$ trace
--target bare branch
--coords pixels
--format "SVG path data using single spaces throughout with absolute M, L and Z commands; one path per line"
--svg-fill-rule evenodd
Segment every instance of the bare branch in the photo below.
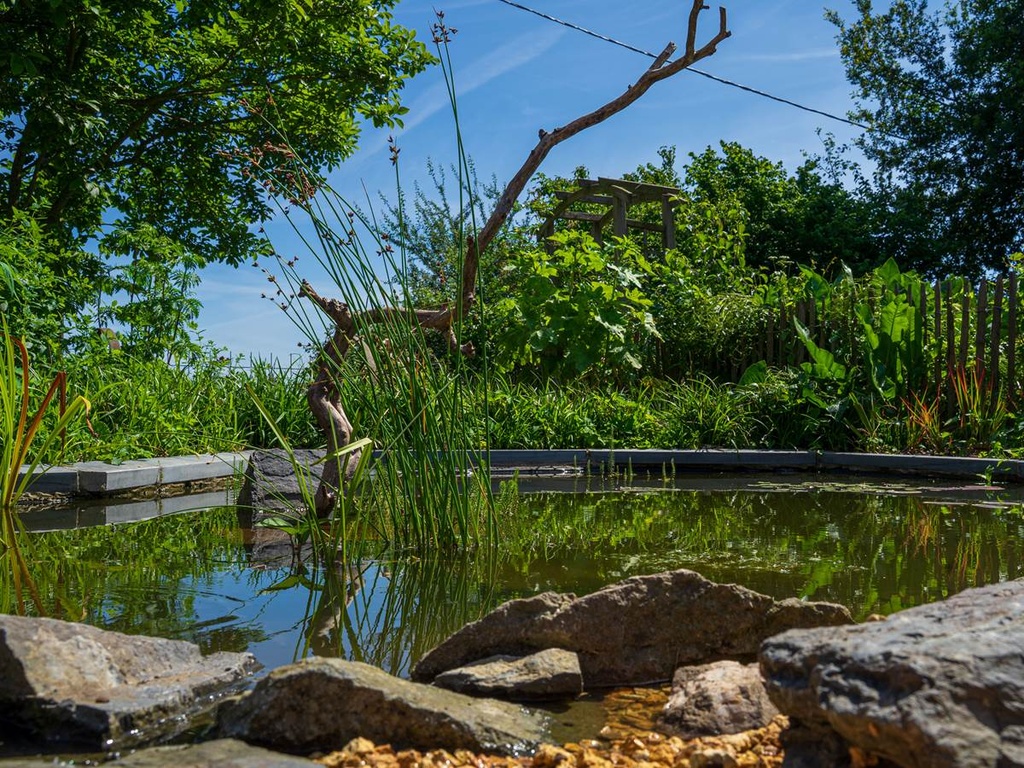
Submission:
M 621 111 L 639 99 L 654 84 L 675 74 L 714 53 L 720 43 L 731 35 L 727 28 L 727 19 L 725 9 L 720 9 L 720 30 L 705 46 L 695 51 L 696 22 L 701 11 L 707 8 L 698 0 L 694 0 L 690 18 L 690 28 L 688 32 L 687 51 L 682 58 L 667 64 L 663 62 L 664 51 L 640 78 L 621 95 L 594 111 L 550 132 L 541 132 L 538 142 L 524 163 L 505 188 L 492 213 L 470 249 L 480 253 L 485 251 L 510 214 L 514 204 L 535 172 L 553 147 L 582 131 L 605 120 Z M 470 264 L 469 252 L 465 263 Z
M 696 38 L 700 12 L 709 8 L 700 0 L 694 0 L 689 15 L 687 29 L 687 36 L 685 50 L 685 57 L 693 57 L 695 53 Z

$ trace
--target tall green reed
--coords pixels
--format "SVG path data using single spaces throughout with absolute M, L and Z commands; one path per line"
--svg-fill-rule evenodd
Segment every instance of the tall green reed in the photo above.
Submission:
M 320 360 L 353 425 L 355 434 L 370 435 L 382 453 L 363 506 L 378 536 L 400 548 L 465 547 L 493 532 L 493 508 L 487 464 L 487 433 L 476 434 L 465 356 L 456 351 L 465 320 L 463 296 L 476 293 L 476 285 L 464 284 L 466 261 L 476 228 L 475 206 L 465 204 L 463 195 L 474 195 L 459 126 L 447 31 L 442 28 L 436 39 L 455 120 L 460 190 L 459 210 L 469 212 L 454 235 L 460 258 L 452 308 L 415 309 L 409 287 L 409 255 L 380 228 L 371 208 L 367 215 L 339 195 L 285 145 L 268 147 L 286 161 L 279 171 L 266 171 L 254 161 L 250 174 L 266 173 L 265 179 L 277 192 L 293 230 L 330 280 L 352 319 L 345 354 L 326 346 Z M 314 346 L 320 346 L 325 330 L 323 320 L 312 313 L 311 305 L 296 299 L 303 295 L 303 283 L 295 267 L 296 260 L 278 257 L 278 274 L 268 274 L 283 307 Z M 451 355 L 438 355 L 428 336 L 428 318 L 449 313 L 451 325 L 442 331 L 453 347 Z M 391 157 L 400 198 L 399 148 L 391 141 Z M 290 211 L 296 208 L 309 218 L 304 225 Z M 481 370 L 487 379 L 486 356 Z M 398 206 L 400 226 L 405 212 Z
M 28 591 L 37 610 L 43 612 L 42 601 L 29 569 L 20 539 L 20 524 L 15 507 L 30 485 L 40 466 L 41 459 L 51 444 L 64 437 L 66 428 L 88 412 L 89 402 L 82 396 L 75 397 L 69 405 L 66 400 L 66 376 L 64 372 L 57 372 L 35 413 L 31 413 L 29 356 L 24 342 L 9 335 L 4 321 L 1 329 L 3 340 L 0 344 L 0 490 L 0 557 L 7 558 L 18 612 L 25 614 L 24 590 Z M 45 414 L 53 402 L 57 398 L 59 416 L 53 430 L 44 436 L 38 446 L 34 444 Z

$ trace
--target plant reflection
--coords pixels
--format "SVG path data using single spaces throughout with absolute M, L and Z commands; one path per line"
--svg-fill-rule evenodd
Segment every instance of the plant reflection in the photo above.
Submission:
M 941 599 L 965 588 L 1024 576 L 1024 518 L 1019 504 L 993 504 L 989 497 L 964 501 L 897 488 L 827 487 L 794 491 L 748 484 L 741 490 L 719 491 L 679 489 L 577 493 L 503 494 L 498 545 L 396 557 L 374 541 L 350 544 L 348 561 L 328 569 L 314 558 L 273 560 L 238 524 L 234 509 L 226 508 L 109 527 L 26 535 L 30 567 L 52 615 L 116 630 L 192 640 L 206 650 L 251 650 L 268 668 L 310 655 L 337 656 L 367 662 L 401 675 L 429 648 L 507 599 L 552 590 L 584 594 L 627 576 L 685 567 L 721 582 L 734 582 L 779 598 L 793 596 L 844 603 L 860 618 Z M 6 564 L 0 564 L 0 611 L 13 612 L 16 606 Z

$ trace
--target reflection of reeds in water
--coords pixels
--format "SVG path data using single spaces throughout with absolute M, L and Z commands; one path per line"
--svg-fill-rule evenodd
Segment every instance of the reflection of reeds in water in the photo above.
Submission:
M 944 598 L 963 590 L 1021 576 L 1021 556 L 1024 551 L 1024 527 L 1019 516 L 1007 511 L 966 504 L 924 504 L 918 499 L 905 507 L 900 531 L 894 531 L 893 541 L 898 543 L 889 556 L 889 575 L 899 586 L 892 590 L 903 596 L 903 602 L 898 607 Z
M 291 572 L 252 570 L 250 596 L 290 591 L 286 605 L 300 604 L 297 612 L 268 619 L 227 620 L 220 629 L 204 626 L 225 614 L 205 615 L 198 595 L 247 561 L 233 508 L 219 509 L 110 527 L 31 534 L 30 566 L 46 607 L 56 615 L 126 632 L 191 639 L 209 650 L 243 650 L 271 629 L 298 637 L 294 655 L 335 655 L 366 661 L 400 674 L 433 645 L 504 600 L 549 588 L 582 594 L 631 575 L 688 566 L 719 582 L 734 582 L 777 597 L 801 596 L 844 603 L 860 617 L 935 600 L 965 587 L 1024 576 L 1024 519 L 1018 511 L 923 503 L 921 498 L 847 493 L 666 492 L 517 495 L 510 484 L 496 496 L 504 535 L 501 544 L 462 551 L 425 552 L 420 558 L 390 554 L 379 541 L 357 543 L 330 569 L 312 557 Z M 0 571 L 0 610 L 14 611 L 11 576 Z
M 228 507 L 185 513 L 133 523 L 39 533 L 23 533 L 27 567 L 38 589 L 43 612 L 52 617 L 85 622 L 131 633 L 160 634 L 180 625 L 181 617 L 189 613 L 188 596 L 180 592 L 178 582 L 187 577 L 200 581 L 206 580 L 226 561 L 233 561 L 240 541 L 234 508 Z M 0 569 L 0 612 L 14 612 L 14 594 L 7 569 Z
M 494 562 L 491 551 L 480 550 L 457 557 L 411 558 L 392 561 L 367 560 L 347 569 L 324 571 L 304 621 L 307 646 L 298 656 L 311 651 L 317 655 L 338 656 L 372 664 L 397 675 L 407 674 L 412 664 L 429 649 L 494 606 Z

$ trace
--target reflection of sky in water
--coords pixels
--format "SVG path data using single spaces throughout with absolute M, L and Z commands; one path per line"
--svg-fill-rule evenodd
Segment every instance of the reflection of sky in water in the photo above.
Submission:
M 364 563 L 362 567 L 361 587 L 350 592 L 351 599 L 333 600 L 320 589 L 311 591 L 306 583 L 297 582 L 282 589 L 270 589 L 290 576 L 287 570 L 228 569 L 219 571 L 199 584 L 192 577 L 181 581 L 181 589 L 194 597 L 194 625 L 182 627 L 181 636 L 198 643 L 206 650 L 241 650 L 233 647 L 216 647 L 239 637 L 249 637 L 246 648 L 269 670 L 311 655 L 329 655 L 358 660 L 366 647 L 380 641 L 380 636 L 391 630 L 385 608 L 390 581 L 376 564 Z M 407 674 L 408 659 L 403 657 L 403 667 L 390 671 Z

